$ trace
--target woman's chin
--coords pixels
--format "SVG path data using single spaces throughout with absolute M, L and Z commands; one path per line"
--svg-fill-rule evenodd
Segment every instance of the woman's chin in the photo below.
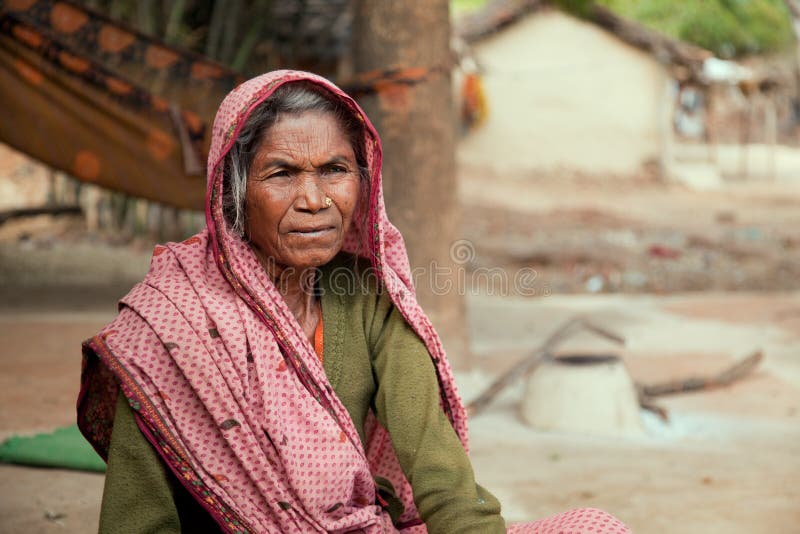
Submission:
M 338 254 L 341 249 L 341 243 L 337 242 L 335 246 L 321 246 L 305 248 L 297 251 L 293 254 L 287 255 L 285 264 L 290 267 L 300 270 L 310 268 L 320 267 L 328 263 Z

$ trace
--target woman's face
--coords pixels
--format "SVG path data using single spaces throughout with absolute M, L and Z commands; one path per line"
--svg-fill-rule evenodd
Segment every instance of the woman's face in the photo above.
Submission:
M 359 194 L 359 173 L 353 147 L 333 114 L 324 112 L 306 112 L 280 116 L 277 121 L 266 133 L 257 149 L 249 172 L 246 193 L 246 218 L 245 229 L 251 243 L 265 261 L 275 261 L 280 268 L 291 267 L 298 269 L 321 266 L 330 261 L 341 249 L 344 236 L 352 221 Z M 331 199 L 329 207 L 326 198 Z

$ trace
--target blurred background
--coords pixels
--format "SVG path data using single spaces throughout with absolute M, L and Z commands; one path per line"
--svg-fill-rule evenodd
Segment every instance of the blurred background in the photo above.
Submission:
M 602 507 L 639 532 L 800 532 L 800 71 L 800 0 L 414 0 L 399 2 L 364 0 L 2 0 L 0 4 L 0 436 L 0 460 L 31 466 L 0 464 L 0 532 L 84 532 L 96 530 L 103 480 L 101 466 L 58 459 L 71 438 L 47 441 L 42 460 L 25 455 L 38 446 L 26 437 L 71 429 L 80 369 L 80 343 L 114 317 L 117 300 L 145 275 L 154 243 L 187 238 L 204 227 L 205 162 L 214 112 L 226 93 L 252 75 L 279 68 L 308 69 L 332 79 L 360 102 L 384 139 L 384 189 L 389 217 L 403 232 L 414 268 L 419 299 L 443 337 L 462 395 L 471 407 L 472 458 L 479 482 L 500 497 L 508 521 L 530 520 L 578 507 Z M 451 280 L 446 292 L 428 276 L 436 270 Z

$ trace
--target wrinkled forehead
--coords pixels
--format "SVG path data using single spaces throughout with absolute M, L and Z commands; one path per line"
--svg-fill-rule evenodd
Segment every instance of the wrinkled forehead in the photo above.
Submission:
M 361 109 L 350 97 L 329 81 L 311 73 L 296 71 L 276 71 L 261 75 L 245 82 L 229 93 L 220 106 L 216 116 L 212 130 L 212 140 L 208 162 L 208 175 L 210 180 L 221 160 L 229 150 L 247 119 L 256 107 L 270 97 L 277 88 L 285 84 L 300 81 L 310 82 L 329 92 L 333 97 L 344 103 L 364 125 L 365 138 L 364 147 L 368 166 L 372 171 L 375 160 L 375 152 L 380 150 L 379 142 L 372 126 Z
M 289 162 L 328 162 L 340 159 L 351 160 L 364 165 L 363 142 L 360 137 L 354 137 L 360 134 L 349 129 L 334 111 L 322 110 L 289 111 L 278 115 L 272 120 L 263 119 L 260 123 L 252 120 L 257 117 L 251 115 L 250 123 L 257 135 L 248 136 L 251 157 L 253 162 L 273 157 Z M 240 138 L 246 134 L 242 131 Z

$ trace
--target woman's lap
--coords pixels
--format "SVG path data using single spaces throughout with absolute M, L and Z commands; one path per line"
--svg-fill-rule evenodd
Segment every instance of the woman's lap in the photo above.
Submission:
M 580 508 L 532 522 L 526 523 L 518 523 L 508 526 L 507 534 L 628 534 L 632 531 L 615 517 L 599 509 L 587 508 Z

